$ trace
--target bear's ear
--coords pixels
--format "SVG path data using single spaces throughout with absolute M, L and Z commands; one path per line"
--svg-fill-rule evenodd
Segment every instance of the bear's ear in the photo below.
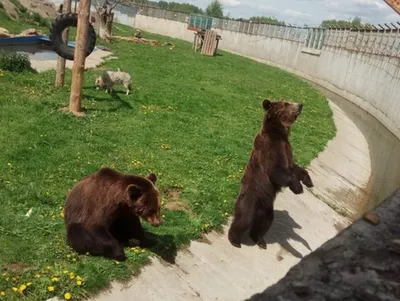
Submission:
M 272 102 L 268 99 L 264 99 L 262 102 L 262 106 L 264 109 L 266 111 L 270 109 L 272 105 Z
M 155 173 L 151 173 L 147 176 L 147 180 L 148 179 L 154 184 L 156 183 L 157 179 L 157 177 Z
M 127 187 L 127 193 L 131 201 L 136 201 L 142 194 L 142 192 L 139 187 L 133 184 L 132 184 Z

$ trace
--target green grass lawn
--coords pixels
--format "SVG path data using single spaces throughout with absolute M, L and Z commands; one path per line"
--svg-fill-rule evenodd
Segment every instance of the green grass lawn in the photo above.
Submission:
M 151 46 L 118 41 L 109 46 L 118 58 L 104 64 L 109 69 L 120 68 L 131 73 L 134 81 L 133 95 L 125 96 L 123 87 L 117 87 L 119 93 L 112 95 L 93 89 L 95 78 L 102 70 L 89 71 L 85 74 L 83 106 L 87 115 L 81 119 L 57 110 L 68 104 L 71 72 L 67 73 L 67 86 L 62 89 L 54 88 L 54 72 L 35 74 L 14 74 L 4 71 L 0 80 L 0 194 L 1 213 L 0 224 L 0 292 L 0 299 L 15 300 L 25 296 L 30 300 L 40 300 L 57 295 L 71 294 L 74 300 L 108 285 L 112 279 L 126 279 L 134 273 L 154 254 L 171 258 L 176 250 L 202 234 L 223 225 L 231 214 L 242 174 L 252 147 L 254 137 L 260 128 L 263 116 L 261 102 L 263 98 L 284 98 L 304 103 L 303 113 L 293 128 L 291 139 L 296 161 L 305 167 L 335 135 L 332 113 L 325 98 L 300 79 L 280 70 L 219 50 L 220 56 L 206 57 L 194 52 L 189 43 L 174 40 L 175 48 Z M 67 192 L 80 179 L 97 170 L 102 166 L 114 167 L 123 172 L 144 175 L 153 170 L 158 176 L 158 186 L 163 193 L 165 224 L 159 228 L 145 227 L 160 236 L 160 242 L 154 250 L 126 249 L 128 260 L 123 263 L 87 256 L 78 256 L 66 246 L 62 210 Z M 118 25 L 120 35 L 134 34 L 131 29 Z M 165 42 L 167 37 L 147 35 Z M 24 215 L 32 208 L 30 218 Z

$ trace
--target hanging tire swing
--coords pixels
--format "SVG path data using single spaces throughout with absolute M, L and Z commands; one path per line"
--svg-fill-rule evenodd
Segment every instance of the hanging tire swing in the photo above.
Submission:
M 74 56 L 75 48 L 67 45 L 62 38 L 62 34 L 65 29 L 69 27 L 77 27 L 78 19 L 77 14 L 71 13 L 66 13 L 58 16 L 53 22 L 50 28 L 50 41 L 53 46 L 53 51 L 57 53 L 61 57 L 67 60 L 74 60 Z M 85 53 L 86 57 L 90 55 L 94 49 L 96 42 L 96 34 L 92 24 L 89 23 L 88 34 L 85 47 Z

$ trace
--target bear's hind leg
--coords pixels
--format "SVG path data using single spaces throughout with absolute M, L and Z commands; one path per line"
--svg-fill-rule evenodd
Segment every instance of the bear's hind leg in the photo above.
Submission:
M 230 242 L 234 247 L 241 248 L 241 239 L 243 234 L 250 228 L 253 221 L 253 211 L 252 213 L 253 207 L 249 213 L 249 208 L 244 208 L 244 206 L 240 206 L 243 208 L 236 208 L 235 213 L 234 219 L 229 229 L 228 236 L 228 238 Z
M 271 207 L 264 211 L 259 211 L 255 213 L 254 217 L 254 221 L 251 229 L 249 234 L 254 243 L 258 245 L 260 248 L 265 249 L 267 248 L 267 245 L 265 241 L 264 237 L 270 228 L 273 222 L 274 218 L 274 211 L 272 207 Z
M 126 259 L 124 252 L 122 248 L 119 244 L 109 233 L 106 229 L 102 227 L 92 231 L 87 230 L 79 224 L 68 225 L 67 232 L 67 242 L 77 253 L 82 254 L 88 253 L 94 256 L 103 256 L 114 259 L 122 261 Z
M 95 244 L 93 245 L 92 252 L 93 255 L 97 255 L 96 254 L 110 258 L 120 261 L 126 260 L 126 256 L 124 252 L 123 248 L 120 243 L 116 240 L 106 228 L 100 227 L 93 231 L 92 234 L 95 239 Z

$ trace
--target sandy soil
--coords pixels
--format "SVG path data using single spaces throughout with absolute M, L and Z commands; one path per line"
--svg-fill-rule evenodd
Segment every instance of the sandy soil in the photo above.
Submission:
M 27 8 L 30 11 L 38 13 L 43 17 L 48 18 L 55 18 L 56 16 L 56 8 L 53 3 L 43 0 L 19 0 L 21 4 Z M 18 15 L 14 4 L 11 3 L 10 0 L 0 0 L 0 3 L 2 3 L 7 13 L 14 19 L 18 18 Z

